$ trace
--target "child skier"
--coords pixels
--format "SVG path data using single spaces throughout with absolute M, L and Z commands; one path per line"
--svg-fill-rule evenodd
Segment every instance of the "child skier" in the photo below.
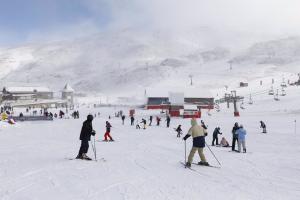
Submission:
M 161 125 L 160 124 L 161 118 L 157 116 L 156 118 L 157 126 Z
M 243 125 L 240 125 L 240 128 L 236 131 L 238 135 L 238 152 L 241 153 L 241 144 L 243 148 L 243 152 L 246 153 L 246 149 L 245 140 L 246 131 L 243 127 Z
M 151 126 L 152 122 L 153 116 L 150 116 L 149 120 L 150 122 L 149 121 L 149 126 Z
M 198 151 L 201 161 L 197 164 L 202 165 L 209 166 L 208 162 L 207 162 L 203 152 L 203 150 L 205 146 L 205 137 L 207 134 L 206 130 L 201 126 L 198 125 L 196 119 L 192 118 L 194 119 L 191 119 L 191 127 L 186 135 L 183 139 L 184 140 L 191 136 L 193 137 L 193 146 L 188 157 L 188 161 L 186 164 L 187 167 L 190 167 L 195 153 Z
M 83 122 L 83 124 L 80 135 L 81 144 L 79 152 L 76 158 L 77 159 L 92 160 L 86 154 L 88 151 L 90 138 L 92 134 L 93 136 L 97 133 L 93 130 L 92 123 L 93 117 L 92 115 L 88 115 L 87 118 L 87 120 Z
M 133 115 L 130 117 L 131 122 L 131 126 L 135 125 L 134 124 L 135 119 Z
M 220 127 L 217 127 L 214 129 L 213 136 L 212 146 L 214 146 L 214 142 L 216 141 L 216 145 L 220 145 L 218 143 L 218 134 L 222 135 L 222 133 L 220 131 Z
M 182 133 L 181 125 L 177 125 L 179 126 L 174 130 L 177 132 L 177 137 L 181 137 L 180 136 Z
M 111 125 L 107 120 L 106 122 L 106 132 L 104 136 L 104 141 L 108 141 L 107 138 L 107 137 L 110 138 L 110 141 L 114 141 L 112 137 L 110 135 L 110 131 L 112 126 Z

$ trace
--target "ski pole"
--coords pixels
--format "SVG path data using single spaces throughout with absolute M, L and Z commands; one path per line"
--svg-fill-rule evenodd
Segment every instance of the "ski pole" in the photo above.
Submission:
M 185 147 L 185 165 L 186 163 L 186 140 L 184 141 Z
M 95 141 L 95 136 L 93 136 L 94 140 L 94 151 L 95 161 L 97 161 L 97 155 Z
M 206 145 L 216 160 L 219 164 L 221 167 L 221 164 L 215 155 L 205 141 Z

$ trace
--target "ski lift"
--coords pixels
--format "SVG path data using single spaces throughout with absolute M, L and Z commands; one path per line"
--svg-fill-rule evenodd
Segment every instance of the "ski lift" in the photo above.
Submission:
M 275 93 L 274 95 L 274 99 L 275 101 L 279 101 L 278 92 L 278 88 L 277 91 L 276 95 Z
M 240 103 L 240 108 L 243 109 L 245 109 L 243 100 L 241 104 Z
M 252 105 L 253 103 L 252 97 L 250 93 L 249 100 L 248 104 Z
M 280 86 L 283 87 L 287 87 L 287 84 L 285 82 L 284 77 Z
M 270 95 L 274 95 L 274 93 L 273 86 L 272 86 L 268 93 Z
M 286 96 L 286 91 L 282 88 L 281 92 L 281 96 Z
M 284 82 L 282 82 L 280 86 L 283 87 L 287 87 L 287 84 Z
M 220 112 L 220 108 L 219 104 L 215 104 L 215 108 L 217 112 Z

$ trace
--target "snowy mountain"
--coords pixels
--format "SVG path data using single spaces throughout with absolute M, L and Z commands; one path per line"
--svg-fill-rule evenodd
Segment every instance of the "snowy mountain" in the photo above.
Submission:
M 221 40 L 212 40 L 209 36 L 210 31 L 202 28 L 198 33 L 186 33 L 170 37 L 162 33 L 142 34 L 134 34 L 129 30 L 111 33 L 101 33 L 88 37 L 67 41 L 50 42 L 45 44 L 31 44 L 20 47 L 0 50 L 0 85 L 40 84 L 48 86 L 58 91 L 68 81 L 77 92 L 98 94 L 99 93 L 114 94 L 138 92 L 143 93 L 144 88 L 151 86 L 156 87 L 171 85 L 187 85 L 189 81 L 189 75 L 194 73 L 195 84 L 213 89 L 240 80 L 241 75 L 246 75 L 248 80 L 267 75 L 261 73 L 262 67 L 258 64 L 268 64 L 266 69 L 273 73 L 271 69 L 300 61 L 300 38 L 291 38 L 259 43 L 255 44 L 243 53 L 237 55 L 234 48 Z M 229 71 L 228 60 L 234 62 L 236 72 Z M 245 67 L 245 63 L 252 64 L 251 68 Z M 222 77 L 222 81 L 218 80 Z

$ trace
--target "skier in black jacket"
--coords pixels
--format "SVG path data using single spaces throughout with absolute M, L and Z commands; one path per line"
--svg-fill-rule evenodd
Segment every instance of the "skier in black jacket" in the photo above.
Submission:
M 232 128 L 232 151 L 236 151 L 235 148 L 235 144 L 238 140 L 238 134 L 236 134 L 236 131 L 240 128 L 237 122 L 233 125 L 235 126 Z
M 134 124 L 135 119 L 134 116 L 131 116 L 130 121 L 131 119 L 131 126 L 135 125 Z
M 167 128 L 169 128 L 171 119 L 169 115 L 167 115 L 166 120 L 167 124 Z
M 212 146 L 214 146 L 214 142 L 216 141 L 216 145 L 219 145 L 218 140 L 218 134 L 222 135 L 222 133 L 220 131 L 220 127 L 216 127 L 213 133 L 213 137 Z
M 88 115 L 87 118 L 87 120 L 83 122 L 83 124 L 80 135 L 81 145 L 79 152 L 76 158 L 76 159 L 80 159 L 91 160 L 86 154 L 88 152 L 89 144 L 89 142 L 92 134 L 93 136 L 97 133 L 93 130 L 92 123 L 93 117 L 92 115 Z

